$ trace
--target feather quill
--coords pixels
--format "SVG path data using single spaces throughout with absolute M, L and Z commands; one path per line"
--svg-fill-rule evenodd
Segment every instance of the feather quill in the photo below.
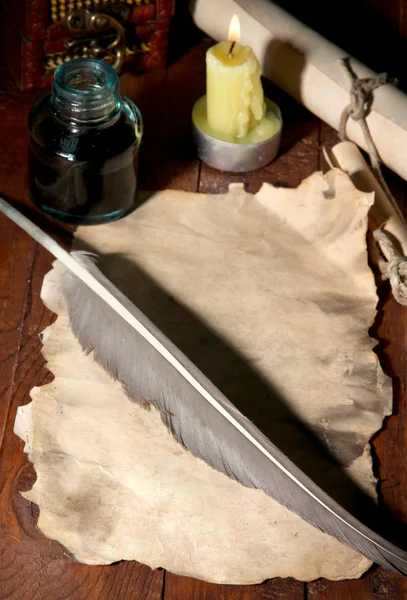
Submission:
M 219 471 L 249 487 L 264 490 L 267 494 L 317 528 L 335 537 L 373 561 L 391 569 L 407 574 L 407 553 L 386 540 L 360 522 L 333 500 L 287 458 L 258 428 L 236 409 L 233 405 L 165 335 L 104 276 L 96 266 L 94 256 L 83 252 L 68 253 L 51 238 L 16 210 L 0 198 L 0 209 L 61 261 L 68 268 L 62 279 L 62 290 L 68 309 L 72 329 L 85 352 L 94 352 L 94 358 L 114 379 L 119 381 L 128 395 L 139 402 L 152 404 L 160 411 L 164 422 L 177 441 L 192 453 Z

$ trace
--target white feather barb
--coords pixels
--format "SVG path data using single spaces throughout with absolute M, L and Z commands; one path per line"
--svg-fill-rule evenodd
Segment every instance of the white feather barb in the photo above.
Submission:
M 218 470 L 247 486 L 260 489 L 316 527 L 333 536 L 375 562 L 407 575 L 407 553 L 389 542 L 357 520 L 324 492 L 265 437 L 258 428 L 239 412 L 233 405 L 177 347 L 101 273 L 91 255 L 81 252 L 68 253 L 51 238 L 10 205 L 0 198 L 0 211 L 4 213 L 59 259 L 68 269 L 62 280 L 62 289 L 68 308 L 72 329 L 85 352 L 93 351 L 95 360 L 116 380 L 120 382 L 128 396 L 139 402 L 153 404 L 162 414 L 163 420 L 177 441 L 194 454 Z

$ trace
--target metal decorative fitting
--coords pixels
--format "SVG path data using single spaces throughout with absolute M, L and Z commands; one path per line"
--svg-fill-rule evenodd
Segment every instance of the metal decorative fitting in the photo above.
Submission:
M 112 65 L 119 74 L 123 65 L 126 44 L 125 31 L 122 25 L 112 16 L 108 14 L 99 12 L 92 12 L 86 9 L 81 9 L 70 12 L 65 19 L 66 26 L 75 37 L 64 44 L 67 53 L 80 55 L 84 54 L 96 58 L 103 58 L 107 55 L 113 57 Z M 127 20 L 129 11 L 128 7 L 124 5 L 120 5 L 120 16 L 123 20 Z

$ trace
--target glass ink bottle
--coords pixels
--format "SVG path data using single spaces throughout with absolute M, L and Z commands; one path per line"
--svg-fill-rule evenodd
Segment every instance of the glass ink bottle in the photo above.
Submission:
M 134 103 L 120 94 L 118 77 L 112 66 L 98 59 L 74 59 L 59 66 L 55 73 L 52 91 L 37 102 L 32 109 L 29 119 L 29 193 L 32 200 L 41 210 L 54 219 L 72 224 L 98 224 L 120 219 L 135 207 L 136 198 L 138 153 L 142 135 L 142 117 Z

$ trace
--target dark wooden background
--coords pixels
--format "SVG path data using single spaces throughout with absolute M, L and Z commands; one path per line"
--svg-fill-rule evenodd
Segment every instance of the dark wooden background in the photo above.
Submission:
M 274 579 L 259 585 L 246 587 L 209 584 L 146 567 L 135 562 L 123 562 L 106 567 L 90 567 L 74 563 L 56 543 L 44 538 L 36 528 L 37 508 L 22 498 L 18 491 L 30 489 L 36 477 L 22 450 L 23 444 L 12 432 L 17 407 L 28 402 L 30 389 L 53 378 L 45 367 L 38 334 L 53 318 L 43 306 L 39 295 L 44 274 L 50 269 L 52 257 L 8 220 L 0 215 L 0 599 L 39 600 L 267 600 L 358 600 L 407 598 L 407 578 L 376 567 L 359 580 L 336 582 L 320 580 L 307 584 L 289 579 Z M 240 176 L 215 171 L 196 160 L 190 137 L 190 113 L 193 103 L 205 90 L 204 56 L 210 42 L 196 31 L 186 17 L 185 4 L 179 0 L 172 34 L 170 64 L 167 70 L 157 70 L 142 76 L 122 75 L 122 90 L 140 106 L 145 120 L 145 139 L 140 174 L 141 187 L 148 189 L 170 188 L 204 192 L 223 192 L 231 181 L 244 181 L 250 191 L 257 191 L 262 181 L 293 187 L 316 170 L 325 168 L 321 148 L 336 143 L 336 133 L 281 92 L 266 84 L 268 95 L 279 102 L 283 110 L 285 126 L 281 152 L 276 161 L 260 171 Z M 398 77 L 402 88 L 406 89 L 407 0 L 345 0 L 335 3 L 318 0 L 280 0 L 280 4 L 287 7 L 305 21 L 377 70 L 385 70 Z M 373 442 L 376 474 L 380 477 L 379 502 L 407 524 L 406 355 L 406 310 L 395 303 L 384 286 L 380 291 L 380 309 L 372 334 L 380 340 L 379 352 L 383 367 L 394 379 L 394 412 Z M 27 118 L 30 106 L 43 92 L 20 94 L 4 66 L 0 66 L 0 195 L 28 206 L 25 183 L 26 171 Z M 407 184 L 386 170 L 386 176 L 396 197 L 404 210 Z M 54 233 L 69 246 L 69 236 L 54 229 Z

